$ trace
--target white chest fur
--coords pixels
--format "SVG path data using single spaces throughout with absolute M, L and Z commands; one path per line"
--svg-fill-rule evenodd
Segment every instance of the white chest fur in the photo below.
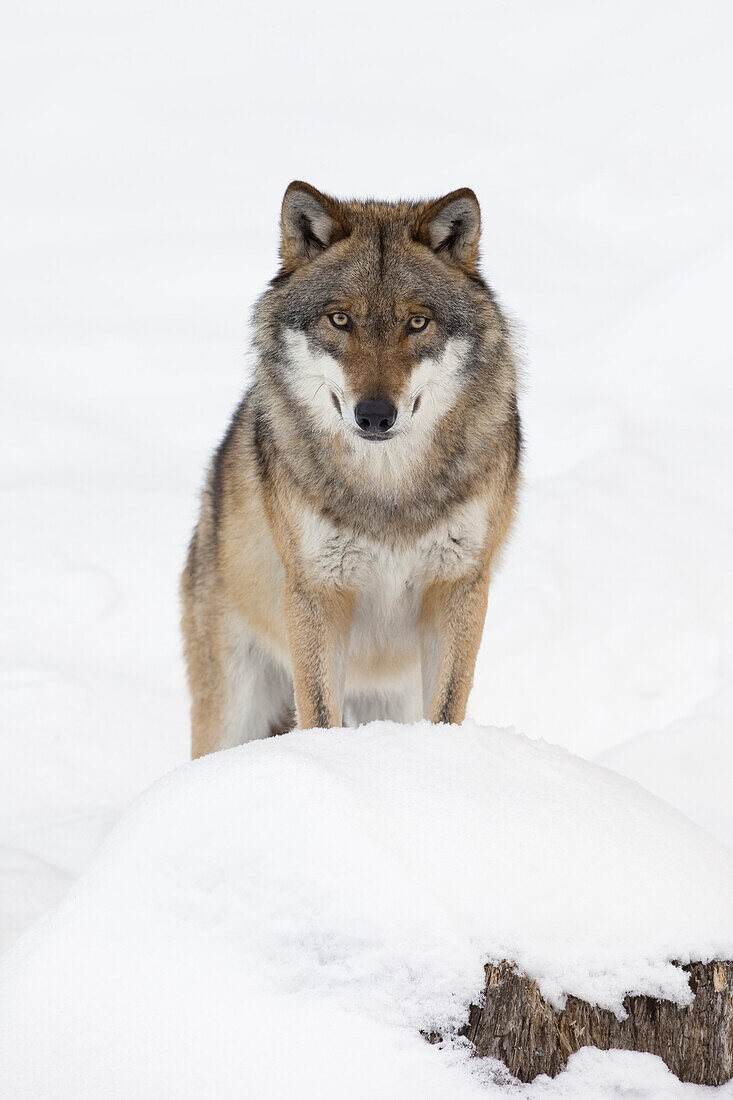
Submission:
M 314 580 L 346 587 L 353 591 L 369 590 L 375 587 L 395 595 L 410 584 L 425 585 L 437 580 L 457 578 L 469 570 L 478 562 L 485 541 L 487 526 L 486 505 L 475 499 L 454 509 L 447 518 L 412 540 L 376 540 L 336 526 L 329 521 L 312 513 L 303 516 L 299 527 L 301 560 Z
M 417 647 L 417 629 L 423 593 L 426 587 L 438 580 L 456 579 L 470 570 L 480 559 L 487 528 L 486 505 L 479 501 L 471 501 L 454 509 L 446 519 L 413 540 L 374 540 L 337 526 L 314 514 L 303 516 L 300 528 L 300 550 L 303 563 L 315 582 L 347 588 L 355 597 L 350 650 L 353 657 L 381 651 L 411 650 Z

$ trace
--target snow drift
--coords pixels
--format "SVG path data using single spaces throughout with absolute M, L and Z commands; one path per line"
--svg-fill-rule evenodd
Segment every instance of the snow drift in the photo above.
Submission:
M 631 781 L 547 744 L 495 729 L 376 723 L 358 730 L 305 731 L 254 743 L 182 767 L 158 783 L 124 816 L 89 872 L 57 911 L 26 935 L 6 957 L 0 979 L 0 1092 L 15 1097 L 235 1097 L 386 1096 L 455 1097 L 486 1095 L 459 1041 L 432 1048 L 419 1037 L 422 1029 L 453 1036 L 482 990 L 485 959 L 513 959 L 556 1005 L 571 993 L 618 1011 L 626 992 L 689 1000 L 685 976 L 671 962 L 733 956 L 733 861 L 726 850 L 682 815 Z

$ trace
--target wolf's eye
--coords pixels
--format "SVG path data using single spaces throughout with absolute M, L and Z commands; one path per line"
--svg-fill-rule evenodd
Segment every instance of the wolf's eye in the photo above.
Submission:
M 424 330 L 429 325 L 429 320 L 427 317 L 420 315 L 413 315 L 408 320 L 407 326 L 408 330 L 416 332 Z
M 331 323 L 336 329 L 349 330 L 352 324 L 351 318 L 346 312 L 336 312 L 328 315 Z

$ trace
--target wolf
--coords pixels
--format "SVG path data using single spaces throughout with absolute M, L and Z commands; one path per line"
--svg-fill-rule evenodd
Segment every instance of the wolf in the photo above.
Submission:
M 464 717 L 485 617 L 490 577 L 512 521 L 518 492 L 521 442 L 516 363 L 509 324 L 479 270 L 480 207 L 473 191 L 466 187 L 429 202 L 341 201 L 297 180 L 287 187 L 281 209 L 281 267 L 253 311 L 256 365 L 252 384 L 236 411 L 210 466 L 181 584 L 185 654 L 192 701 L 192 755 L 196 757 L 291 729 L 356 725 L 375 719 L 460 723 Z

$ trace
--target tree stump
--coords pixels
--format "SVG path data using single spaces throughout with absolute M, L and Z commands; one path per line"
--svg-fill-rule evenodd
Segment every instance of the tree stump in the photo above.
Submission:
M 554 1076 L 565 1067 L 569 1056 L 583 1046 L 648 1052 L 658 1055 L 681 1081 L 719 1086 L 733 1077 L 733 961 L 715 961 L 705 964 L 695 963 L 682 967 L 689 974 L 694 1000 L 687 1008 L 646 996 L 628 996 L 623 1003 L 629 1017 L 621 1021 L 611 1012 L 570 996 L 564 1009 L 558 1013 L 543 998 L 536 983 L 518 972 L 511 963 L 487 964 L 484 1004 L 471 1007 L 469 1022 L 462 1032 L 473 1044 L 477 1055 L 500 1059 L 516 1077 L 527 1083 L 540 1074 Z

